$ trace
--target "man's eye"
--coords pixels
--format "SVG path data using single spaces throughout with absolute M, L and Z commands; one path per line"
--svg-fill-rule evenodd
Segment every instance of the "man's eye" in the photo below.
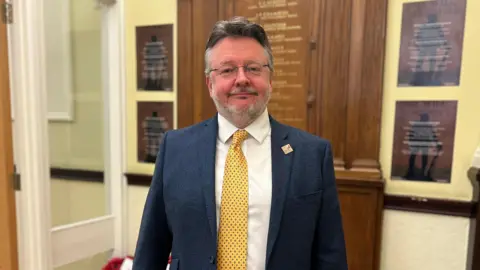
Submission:
M 233 72 L 233 68 L 224 68 L 226 69 L 222 69 L 221 72 L 221 73 L 226 74 Z
M 258 67 L 248 67 L 248 69 L 247 67 L 248 71 L 253 72 L 259 72 L 260 70 L 260 68 Z

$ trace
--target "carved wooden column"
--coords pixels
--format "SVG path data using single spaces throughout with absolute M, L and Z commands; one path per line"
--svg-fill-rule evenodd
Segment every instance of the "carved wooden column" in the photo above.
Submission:
M 317 123 L 316 133 L 332 141 L 334 146 L 335 162 L 339 178 L 381 179 L 379 160 L 381 111 L 382 103 L 384 49 L 385 44 L 386 0 L 342 0 L 334 1 L 322 0 L 320 7 L 321 14 L 319 23 L 321 27 L 318 42 L 321 52 L 318 56 L 319 73 L 317 77 L 316 94 Z

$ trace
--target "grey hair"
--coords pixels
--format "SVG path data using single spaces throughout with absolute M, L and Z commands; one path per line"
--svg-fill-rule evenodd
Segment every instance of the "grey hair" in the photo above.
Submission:
M 273 56 L 272 51 L 268 37 L 263 27 L 258 24 L 250 22 L 244 17 L 233 17 L 232 19 L 225 21 L 218 21 L 214 26 L 206 43 L 205 56 L 205 74 L 208 75 L 211 71 L 210 63 L 209 61 L 212 48 L 221 40 L 228 37 L 248 37 L 254 39 L 263 47 L 268 60 L 269 69 L 273 71 Z

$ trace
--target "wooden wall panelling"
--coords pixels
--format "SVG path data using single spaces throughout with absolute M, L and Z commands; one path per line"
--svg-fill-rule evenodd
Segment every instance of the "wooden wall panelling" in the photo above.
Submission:
M 364 167 L 378 170 L 380 167 L 379 162 L 381 118 L 382 107 L 384 64 L 387 0 L 366 0 L 365 9 L 365 26 L 362 68 L 362 79 L 361 83 L 362 89 L 360 103 L 360 121 L 366 121 L 366 125 L 360 127 L 359 131 L 360 138 L 355 158 L 352 165 L 354 169 Z M 369 163 L 361 162 L 361 160 L 365 160 L 373 162 L 369 166 Z M 376 10 L 372 15 L 371 10 Z
M 205 68 L 204 56 L 205 46 L 207 40 L 214 23 L 218 20 L 222 10 L 227 8 L 227 4 L 221 4 L 216 0 L 205 0 L 201 1 L 189 0 L 178 0 L 178 44 L 178 97 L 178 127 L 182 128 L 212 117 L 216 113 L 216 109 L 211 99 L 206 85 L 204 72 Z
M 348 94 L 348 103 L 346 119 L 347 129 L 347 133 L 346 142 L 347 146 L 345 154 L 346 168 L 350 169 L 352 167 L 352 163 L 356 156 L 357 148 L 359 141 L 360 113 L 360 104 L 362 69 L 362 53 L 364 42 L 364 30 L 365 0 L 351 0 L 352 4 L 351 17 L 351 32 L 349 40 L 349 59 Z M 362 120 L 362 125 L 366 124 Z
M 193 5 L 192 0 L 178 0 L 177 18 L 178 17 L 177 35 L 178 59 L 177 72 L 178 80 L 177 84 L 178 102 L 177 108 L 178 120 L 177 125 L 179 129 L 191 125 L 194 121 L 194 109 L 196 101 L 193 98 L 194 87 L 193 74 L 193 62 L 195 58 L 193 52 L 193 46 L 194 42 L 193 35 Z
M 302 93 L 304 115 L 303 125 L 303 129 L 314 134 L 317 126 L 317 116 L 314 114 L 317 108 L 315 102 L 317 98 L 316 88 L 317 82 L 315 78 L 318 76 L 318 67 L 319 69 L 318 55 L 321 54 L 321 47 L 318 42 L 320 26 L 318 23 L 322 14 L 323 10 L 321 5 L 323 1 L 311 0 L 303 1 L 300 9 L 302 20 L 301 25 L 304 28 L 301 35 L 304 40 L 303 43 L 305 53 L 302 60 L 304 68 L 302 78 L 303 86 Z M 293 57 L 302 56 L 301 54 Z
M 307 92 L 307 130 L 312 133 L 318 133 L 317 129 L 318 127 L 318 122 L 322 116 L 316 113 L 321 107 L 319 104 L 322 100 L 318 98 L 317 88 L 319 83 L 318 74 L 321 74 L 320 56 L 323 50 L 323 43 L 319 42 L 323 33 L 324 25 L 320 23 L 320 18 L 324 18 L 325 7 L 325 1 L 314 1 L 313 6 L 310 10 L 310 61 L 309 70 L 310 70 L 308 87 Z
M 337 1 L 324 0 L 320 1 L 296 1 L 297 6 L 288 7 L 294 16 L 296 11 L 303 18 L 295 20 L 303 27 L 298 33 L 303 40 L 292 48 L 285 42 L 279 43 L 274 33 L 268 30 L 274 47 L 278 45 L 296 49 L 297 54 L 289 58 L 281 54 L 275 48 L 276 66 L 274 92 L 268 109 L 278 120 L 306 130 L 331 140 L 334 148 L 335 163 L 341 177 L 351 178 L 356 177 L 381 178 L 378 161 L 383 63 L 386 0 L 341 0 Z M 179 102 L 179 128 L 207 119 L 215 114 L 216 110 L 205 85 L 203 52 L 208 34 L 215 21 L 237 15 L 245 16 L 262 21 L 256 10 L 248 8 L 253 1 L 215 0 L 201 1 L 179 0 L 179 29 L 183 29 L 179 34 L 179 84 L 178 88 Z M 295 71 L 304 76 L 296 76 L 295 81 L 281 74 L 282 70 L 293 75 Z M 362 174 L 353 174 L 342 171 L 345 163 L 347 169 L 364 170 Z M 296 61 L 296 64 L 284 65 L 285 61 Z M 282 83 L 301 88 L 282 87 Z M 366 173 L 364 168 L 373 169 Z M 278 95 L 282 96 L 282 101 L 278 100 Z
M 381 257 L 382 243 L 383 223 L 384 201 L 384 185 L 383 181 L 379 181 L 375 180 L 375 185 L 372 184 L 371 186 L 375 186 L 377 191 L 376 193 L 375 218 L 376 219 L 372 221 L 375 223 L 375 228 L 374 232 L 375 236 L 375 240 L 373 248 L 374 249 L 373 256 L 373 270 L 379 270 L 380 268 Z
M 177 70 L 178 74 L 178 87 L 177 91 L 178 109 L 178 128 L 187 127 L 197 122 L 202 118 L 203 102 L 203 96 L 206 90 L 203 73 L 204 69 L 203 57 L 200 57 L 199 54 L 203 56 L 203 49 L 200 50 L 201 43 L 200 42 L 204 40 L 206 35 L 203 23 L 203 8 L 199 1 L 189 0 L 177 0 L 178 7 L 177 11 L 178 23 L 178 66 Z M 210 7 L 213 1 L 209 1 Z
M 319 64 L 318 61 L 318 55 L 322 52 L 318 42 L 319 32 L 319 26 L 320 15 L 323 10 L 321 10 L 321 5 L 322 1 L 309 0 L 304 2 L 300 9 L 302 18 L 302 27 L 305 28 L 302 32 L 302 36 L 305 50 L 304 59 L 302 59 L 304 68 L 304 73 L 302 81 L 304 82 L 302 91 L 303 95 L 304 103 L 305 118 L 303 122 L 303 129 L 314 134 L 317 126 L 317 117 L 315 113 L 317 107 L 315 103 L 317 96 L 316 89 Z
M 192 8 L 191 25 L 189 35 L 194 38 L 190 43 L 185 36 L 179 42 L 185 43 L 186 46 L 191 46 L 192 55 L 191 66 L 187 66 L 187 62 L 179 63 L 179 68 L 186 69 L 190 69 L 190 78 L 183 78 L 191 81 L 189 90 L 184 92 L 185 91 L 178 91 L 179 99 L 191 97 L 189 102 L 193 103 L 193 121 L 187 124 L 194 124 L 211 117 L 217 112 L 209 94 L 205 81 L 205 77 L 204 73 L 205 67 L 204 57 L 205 45 L 211 30 L 214 24 L 218 19 L 219 7 L 217 0 L 202 0 L 204 1 L 182 0 L 190 3 L 189 4 Z M 178 14 L 184 14 L 180 9 Z M 180 24 L 178 29 L 182 29 Z M 188 91 L 192 92 L 189 96 Z
M 195 51 L 195 72 L 194 77 L 198 83 L 196 81 L 196 86 L 194 90 L 196 95 L 194 101 L 201 101 L 200 106 L 196 107 L 196 116 L 197 114 L 196 122 L 198 122 L 213 117 L 217 111 L 209 94 L 208 88 L 206 85 L 204 72 L 205 68 L 204 54 L 206 42 L 214 24 L 219 20 L 218 13 L 219 15 L 219 7 L 218 0 L 205 0 L 203 1 L 194 1 L 195 5 L 194 21 Z
M 346 161 L 353 170 L 370 171 L 368 177 L 381 178 L 379 161 L 381 112 L 383 81 L 383 65 L 385 48 L 386 0 L 364 0 L 360 1 L 353 1 L 351 51 L 348 121 L 348 143 Z
M 344 156 L 346 148 L 346 117 L 349 65 L 350 19 L 352 0 L 339 0 L 335 1 L 327 0 L 323 1 L 325 10 L 319 23 L 322 25 L 322 34 L 319 41 L 323 48 L 318 60 L 321 64 L 320 72 L 318 76 L 317 74 L 319 103 L 317 112 L 319 121 L 318 124 L 317 134 L 331 141 L 334 155 L 334 161 L 337 169 L 343 169 L 345 164 L 345 160 Z
M 218 9 L 219 13 L 218 18 L 220 20 L 224 20 L 234 16 L 234 12 L 235 0 L 226 0 L 220 1 L 222 0 L 217 0 L 219 8 Z
M 383 209 L 382 201 L 383 185 L 377 183 L 363 183 L 359 185 L 352 185 L 348 182 L 340 182 L 338 189 L 341 207 L 347 252 L 347 257 L 349 269 L 356 270 L 379 269 L 379 264 L 381 236 L 381 216 L 379 216 Z
M 281 122 L 304 130 L 308 130 L 307 109 L 308 95 L 310 87 L 311 38 L 313 0 L 304 0 L 302 1 L 287 1 L 286 5 L 280 2 L 234 1 L 233 10 L 227 13 L 227 18 L 234 16 L 243 16 L 254 22 L 261 24 L 265 29 L 269 37 L 274 57 L 274 75 L 272 84 L 273 90 L 271 99 L 268 108 L 270 114 Z

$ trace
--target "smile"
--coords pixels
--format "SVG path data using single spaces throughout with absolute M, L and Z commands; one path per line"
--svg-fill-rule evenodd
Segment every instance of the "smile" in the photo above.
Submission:
M 230 94 L 229 96 L 231 97 L 246 98 L 250 96 L 256 96 L 259 94 L 255 93 L 237 93 L 235 94 Z

